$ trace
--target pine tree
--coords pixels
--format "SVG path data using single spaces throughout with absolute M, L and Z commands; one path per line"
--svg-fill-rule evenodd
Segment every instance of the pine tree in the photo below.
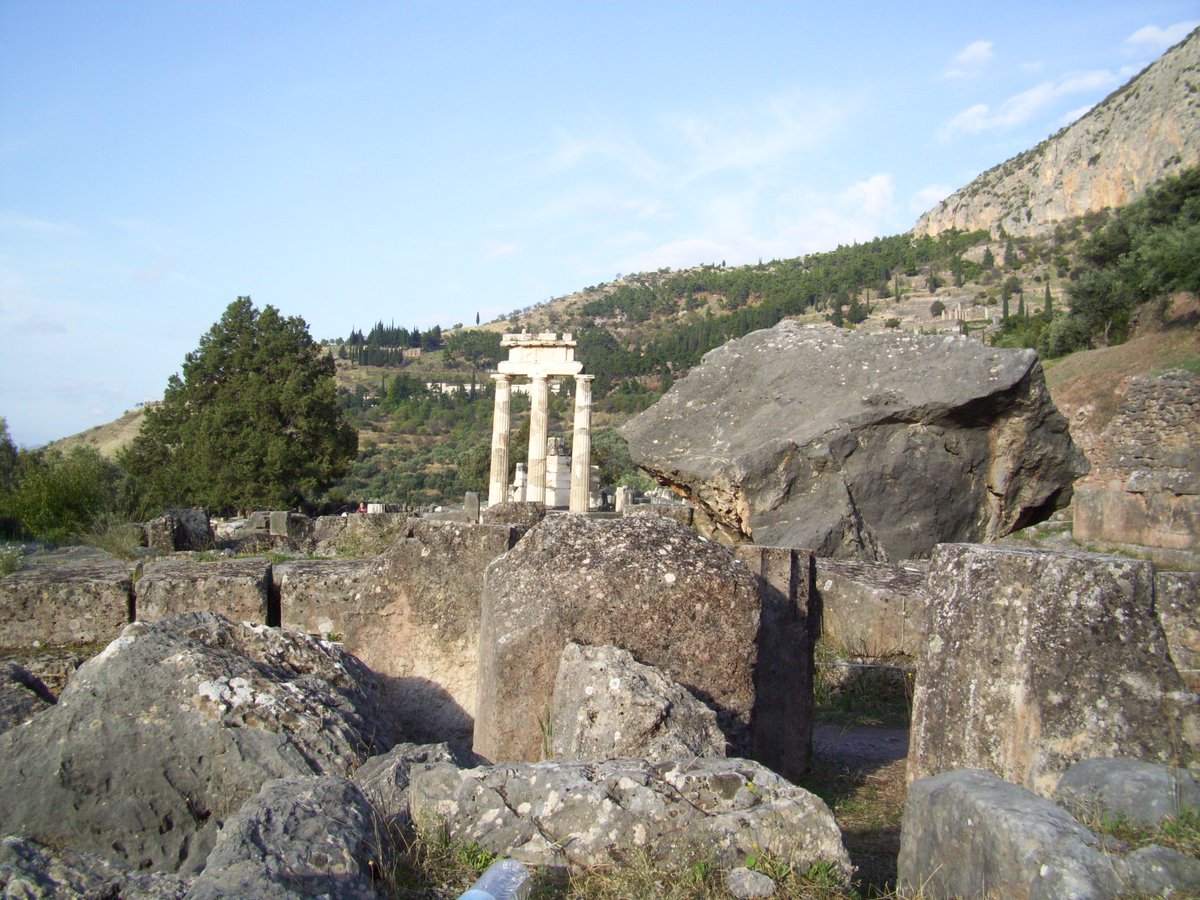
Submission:
M 214 512 L 260 508 L 287 508 L 325 488 L 344 473 L 357 452 L 357 432 L 344 419 L 336 400 L 333 358 L 311 339 L 303 318 L 285 317 L 269 305 L 259 312 L 248 297 L 239 297 L 185 358 L 181 375 L 171 376 L 161 405 L 148 409 L 141 430 L 121 461 L 126 469 L 143 480 L 152 503 L 203 506 Z
M 1052 298 L 1050 286 L 1047 282 L 1045 287 L 1044 308 L 1044 313 L 1047 318 L 1051 318 L 1053 314 Z

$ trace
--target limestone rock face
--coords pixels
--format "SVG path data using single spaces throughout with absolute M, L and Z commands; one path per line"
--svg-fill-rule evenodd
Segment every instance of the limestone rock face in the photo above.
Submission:
M 837 825 L 824 801 L 763 767 L 743 759 L 705 759 L 651 764 L 640 760 L 548 762 L 460 770 L 446 764 L 414 771 L 410 791 L 411 812 L 418 823 L 444 823 L 451 837 L 532 865 L 587 867 L 618 865 L 642 851 L 664 868 L 684 869 L 696 858 L 710 859 L 725 867 L 743 863 L 748 855 L 766 850 L 802 871 L 820 862 L 831 863 L 835 872 L 848 879 L 851 867 Z
M 612 646 L 588 647 L 569 642 L 563 650 L 556 677 L 550 717 L 552 756 L 557 759 L 591 759 L 638 758 L 652 761 L 725 755 L 725 739 L 717 723 L 716 713 L 654 667 L 641 665 L 628 652 Z
M 914 235 L 934 235 L 953 227 L 966 232 L 984 228 L 998 234 L 1001 228 L 1010 235 L 1027 235 L 1051 230 L 1056 222 L 1108 207 L 1119 207 L 1136 199 L 1161 178 L 1178 174 L 1200 162 L 1200 123 L 1194 91 L 1196 69 L 1200 66 L 1200 33 L 1199 29 L 1077 121 L 1031 149 L 986 172 L 923 215 L 914 226 Z
M 393 744 L 390 724 L 380 707 L 381 690 L 369 671 L 353 658 L 330 645 L 294 633 L 237 623 L 208 613 L 189 613 L 154 624 L 136 623 L 76 672 L 57 703 L 19 728 L 0 734 L 0 822 L 30 837 L 158 871 L 195 873 L 202 865 L 222 824 L 269 779 L 297 775 L 347 775 L 366 757 Z
M 19 836 L 8 836 L 0 840 L 0 891 L 5 898 L 119 898 L 123 900 L 183 900 L 190 886 L 190 880 L 176 875 L 139 871 L 96 854 L 49 847 Z
M 459 768 L 470 768 L 481 765 L 487 765 L 487 761 L 468 750 L 445 743 L 431 744 L 406 743 L 398 744 L 383 754 L 369 758 L 353 774 L 351 779 L 363 792 L 377 811 L 386 818 L 406 820 L 409 812 L 408 790 L 413 767 L 438 764 L 449 764 Z
M 381 676 L 407 737 L 418 742 L 469 742 L 472 733 L 479 651 L 479 627 L 485 569 L 491 561 L 513 547 L 523 530 L 516 526 L 495 524 L 484 525 L 411 519 L 386 552 L 372 560 L 297 560 L 277 567 L 282 626 L 319 634 L 337 634 L 347 650 Z M 369 520 L 378 516 L 368 514 L 357 518 Z
M 1069 765 L 1087 757 L 1128 757 L 1187 766 L 1200 764 L 1200 705 L 1171 663 L 1166 638 L 1154 610 L 1151 564 L 1102 554 L 1052 553 L 979 545 L 942 545 L 936 549 L 930 567 L 926 638 L 921 645 L 915 689 L 908 766 L 909 780 L 964 767 L 986 769 L 1047 797 Z
M 188 895 L 191 900 L 222 900 L 234 897 L 268 900 L 326 896 L 356 900 L 375 900 L 379 895 L 372 886 L 371 866 L 380 859 L 371 806 L 360 790 L 350 782 L 336 777 L 293 777 L 270 781 L 233 816 L 222 831 L 203 871 L 196 879 Z
M 1200 693 L 1200 572 L 1184 572 L 1158 571 L 1155 575 L 1155 597 L 1156 609 L 1166 635 L 1171 658 L 1190 690 Z
M 24 722 L 54 703 L 54 698 L 44 684 L 24 667 L 10 663 L 0 664 L 0 731 L 5 731 Z
M 600 520 L 577 516 L 553 516 L 531 529 L 513 549 L 492 563 L 486 574 L 480 640 L 479 692 L 474 731 L 474 750 L 495 761 L 538 760 L 548 750 L 543 736 L 562 650 L 569 642 L 593 645 L 609 644 L 629 651 L 639 662 L 656 667 L 717 709 L 722 729 L 736 751 L 747 746 L 755 696 L 754 677 L 761 602 L 753 575 L 727 548 L 700 540 L 696 534 L 665 518 L 645 517 Z
M 1065 420 L 1052 405 L 1035 352 L 990 348 L 964 338 L 890 334 L 866 334 L 785 320 L 773 328 L 756 332 L 715 349 L 657 403 L 621 428 L 635 462 L 697 505 L 697 527 L 735 541 L 809 548 L 818 555 L 885 560 L 924 556 L 940 541 L 989 541 L 1045 516 L 1069 500 L 1073 480 L 1087 468 L 1083 455 L 1071 442 Z
M 822 636 L 846 656 L 879 657 L 898 653 L 914 655 L 922 633 L 926 598 L 926 574 L 916 569 L 890 564 L 826 558 L 816 560 L 815 584 L 821 599 Z

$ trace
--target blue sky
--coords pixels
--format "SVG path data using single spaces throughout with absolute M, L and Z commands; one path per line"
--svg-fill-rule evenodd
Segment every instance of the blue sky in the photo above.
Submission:
M 1200 24 L 1200 3 L 1167 1 L 980 4 L 785 2 L 334 3 L 202 0 L 0 0 L 0 411 L 18 445 L 33 446 L 111 420 L 139 402 L 159 398 L 169 376 L 238 294 L 305 319 L 317 340 L 383 321 L 421 328 L 490 318 L 634 271 L 793 256 L 908 230 L 919 214 L 948 193 L 1076 118 Z

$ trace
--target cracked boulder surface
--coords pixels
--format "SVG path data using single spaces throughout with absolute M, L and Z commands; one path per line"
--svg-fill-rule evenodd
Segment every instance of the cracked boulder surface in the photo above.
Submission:
M 1049 395 L 1035 351 L 991 348 L 962 337 L 862 333 L 786 320 L 773 328 L 755 332 L 713 350 L 657 403 L 621 428 L 636 463 L 697 506 L 697 527 L 726 541 L 810 548 L 818 555 L 888 561 L 929 555 L 935 543 L 950 541 L 990 541 L 1048 516 L 1070 500 L 1072 483 L 1088 467 Z
M 0 737 L 0 819 L 10 831 L 73 850 L 96 853 L 140 869 L 189 874 L 201 869 L 222 824 L 269 779 L 301 775 L 347 776 L 368 757 L 395 743 L 376 679 L 359 661 L 333 646 L 301 634 L 231 621 L 213 613 L 188 613 L 152 624 L 136 623 L 77 671 L 55 705 Z
M 555 682 L 550 716 L 552 757 L 556 759 L 577 759 L 644 758 L 652 761 L 725 755 L 725 738 L 720 729 L 715 712 L 655 667 L 640 664 L 627 651 L 611 646 L 588 647 L 568 642 L 562 653 Z
M 846 880 L 852 870 L 836 822 L 823 800 L 748 759 L 711 759 L 654 763 L 638 760 L 542 762 L 461 770 L 445 764 L 414 770 L 410 787 L 411 811 L 416 822 L 445 826 L 451 838 L 533 865 L 585 868 L 624 864 L 643 853 L 667 869 L 683 869 L 698 859 L 712 860 L 724 867 L 743 864 L 748 856 L 767 851 L 801 871 L 826 862 Z

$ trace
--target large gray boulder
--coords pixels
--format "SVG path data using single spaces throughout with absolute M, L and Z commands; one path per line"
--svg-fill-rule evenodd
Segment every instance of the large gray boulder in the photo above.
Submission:
M 1048 797 L 1069 765 L 1088 757 L 1129 757 L 1182 766 L 1200 765 L 1200 705 L 1171 663 L 1163 630 L 1155 613 L 1152 566 L 1147 562 L 1100 554 L 1046 552 L 981 545 L 939 545 L 930 567 L 926 641 L 921 642 L 914 698 L 908 767 L 909 780 L 959 768 L 982 768 Z
M 176 875 L 140 871 L 96 854 L 47 846 L 20 836 L 7 836 L 0 840 L 0 896 L 25 900 L 57 898 L 119 898 L 123 900 L 183 900 L 190 886 L 190 880 Z
M 396 745 L 385 753 L 369 758 L 351 775 L 351 780 L 361 789 L 377 812 L 387 820 L 405 822 L 409 819 L 408 791 L 414 767 L 438 764 L 450 764 L 460 768 L 471 768 L 489 763 L 468 749 L 446 743 L 420 744 L 405 742 Z
M 716 713 L 656 668 L 638 663 L 629 652 L 613 646 L 588 647 L 569 642 L 563 650 L 554 686 L 550 718 L 552 756 L 557 759 L 589 759 L 638 758 L 652 761 L 725 755 L 725 738 L 718 725 Z
M 581 516 L 551 516 L 530 530 L 513 549 L 488 566 L 484 589 L 474 750 L 495 762 L 540 760 L 549 749 L 546 733 L 555 679 L 564 647 L 571 642 L 622 647 L 644 664 L 654 666 L 716 708 L 722 729 L 737 753 L 750 747 L 751 715 L 755 707 L 755 670 L 761 603 L 755 576 L 725 547 L 700 540 L 696 534 L 667 519 L 656 517 L 593 519 Z M 797 647 L 796 665 L 801 665 L 804 647 Z
M 55 703 L 53 696 L 44 684 L 34 675 L 22 666 L 12 663 L 0 663 L 0 733 L 21 724 Z
M 862 333 L 786 320 L 771 329 L 754 332 L 714 350 L 657 403 L 621 428 L 635 462 L 696 504 L 698 525 L 729 540 L 811 548 L 817 555 L 887 560 L 928 555 L 938 541 L 990 541 L 1046 516 L 1070 499 L 1072 481 L 1087 469 L 1083 454 L 1071 443 L 1066 421 L 1053 406 L 1035 352 L 992 348 L 964 338 Z
M 357 660 L 333 646 L 298 634 L 233 622 L 210 613 L 189 613 L 154 624 L 136 623 L 76 672 L 57 703 L 22 726 L 0 735 L 0 823 L 33 838 L 78 850 L 95 852 L 144 869 L 191 873 L 202 867 L 222 824 L 269 779 L 300 775 L 349 775 L 362 761 L 394 744 L 394 734 L 373 675 Z
M 411 812 L 418 824 L 444 825 L 451 838 L 533 865 L 588 868 L 624 864 L 644 853 L 665 870 L 681 870 L 697 859 L 711 860 L 722 866 L 742 865 L 749 855 L 767 851 L 802 871 L 824 861 L 846 880 L 852 870 L 836 822 L 823 800 L 747 759 L 710 759 L 652 764 L 641 760 L 545 762 L 460 770 L 447 764 L 414 770 L 410 791 Z
M 1170 895 L 1170 889 L 1195 891 L 1200 863 L 1158 846 L 1122 857 L 1055 804 L 983 770 L 966 769 L 939 774 L 911 784 L 903 815 L 898 871 L 899 889 L 931 898 L 985 897 L 1068 898 L 1072 900 L 1133 896 Z
M 1083 760 L 1070 767 L 1059 781 L 1053 796 L 1054 801 L 1082 817 L 1113 818 L 1150 828 L 1158 827 L 1166 818 L 1178 818 L 1184 813 L 1200 813 L 1200 772 L 1133 759 L 1096 759 Z
M 309 897 L 334 897 L 346 900 L 372 900 L 381 896 L 372 886 L 372 871 L 382 871 L 381 841 L 370 803 L 359 789 L 346 779 L 327 777 L 294 777 L 270 781 L 237 811 L 221 832 L 202 873 L 197 877 L 188 896 L 189 900 L 223 900 L 236 897 L 246 900 L 286 900 Z

